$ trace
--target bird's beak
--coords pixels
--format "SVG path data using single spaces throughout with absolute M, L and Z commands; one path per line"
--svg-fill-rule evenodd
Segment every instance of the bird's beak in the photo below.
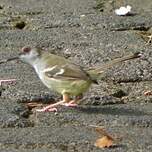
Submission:
M 14 60 L 18 60 L 19 58 L 19 56 L 15 56 L 17 57 L 14 57 L 6 59 L 1 60 L 0 63 L 1 64 Z

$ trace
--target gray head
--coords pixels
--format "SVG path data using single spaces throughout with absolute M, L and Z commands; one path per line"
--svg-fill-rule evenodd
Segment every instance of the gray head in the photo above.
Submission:
M 29 46 L 26 46 L 21 49 L 21 53 L 19 53 L 19 59 L 22 61 L 32 65 L 35 61 L 36 60 L 38 59 L 41 54 L 40 50 L 37 48 L 33 48 Z

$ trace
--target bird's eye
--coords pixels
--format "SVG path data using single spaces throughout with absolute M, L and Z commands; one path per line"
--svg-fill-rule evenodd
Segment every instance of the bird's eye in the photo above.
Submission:
M 29 53 L 31 50 L 31 48 L 29 47 L 23 47 L 21 51 L 24 53 Z

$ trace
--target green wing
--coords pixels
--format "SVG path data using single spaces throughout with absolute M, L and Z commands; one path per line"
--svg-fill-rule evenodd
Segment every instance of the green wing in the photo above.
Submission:
M 73 64 L 68 64 L 64 65 L 56 65 L 52 67 L 49 68 L 49 66 L 45 72 L 45 75 L 50 78 L 70 80 L 86 80 L 90 79 L 89 75 L 84 71 L 82 70 L 84 69 L 80 69 L 82 68 L 78 66 Z

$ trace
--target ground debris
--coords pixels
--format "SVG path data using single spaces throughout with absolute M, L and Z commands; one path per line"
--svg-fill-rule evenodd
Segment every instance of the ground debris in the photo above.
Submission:
M 108 133 L 107 133 L 103 127 L 91 125 L 91 127 L 95 128 L 95 131 L 100 134 L 99 138 L 95 141 L 94 145 L 99 148 L 109 148 L 115 146 L 116 146 L 115 143 L 116 139 L 115 139 Z
M 140 31 L 135 33 L 138 34 L 146 43 L 146 45 L 148 45 L 152 43 L 152 33 L 150 32 L 144 31 Z

